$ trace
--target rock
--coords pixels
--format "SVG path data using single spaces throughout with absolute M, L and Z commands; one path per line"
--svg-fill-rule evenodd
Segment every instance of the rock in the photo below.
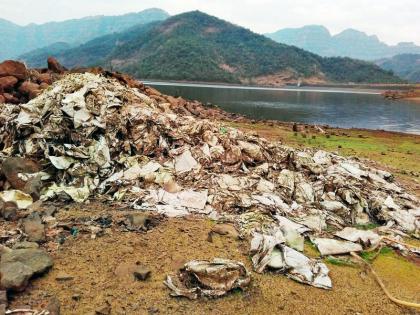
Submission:
M 3 97 L 5 98 L 6 103 L 17 104 L 21 103 L 20 102 L 20 100 L 16 97 L 13 95 L 9 93 L 3 93 Z
M 125 280 L 126 281 L 131 282 L 135 280 L 134 276 L 134 272 L 136 271 L 138 266 L 136 264 L 127 262 L 122 262 L 122 263 L 118 265 L 114 272 L 117 278 L 118 278 L 123 281 Z
M 35 162 L 31 160 L 18 157 L 10 157 L 3 161 L 1 170 L 4 175 L 13 188 L 24 191 L 26 183 L 28 182 L 19 177 L 19 173 L 27 174 L 31 174 L 36 173 L 41 171 L 41 167 Z
M 6 103 L 6 99 L 1 93 L 0 95 L 0 104 L 5 103 Z
M 215 233 L 221 235 L 227 236 L 234 239 L 238 239 L 239 238 L 239 234 L 235 228 L 234 226 L 227 224 L 218 224 L 214 226 L 213 226 L 211 230 L 212 233 Z
M 3 304 L 0 304 L 0 315 L 2 315 L 6 314 L 6 310 L 7 306 Z
M 111 313 L 111 307 L 109 303 L 105 303 L 105 304 L 96 309 L 95 312 L 96 315 L 110 315 Z
M 56 73 L 61 74 L 68 70 L 60 64 L 54 57 L 49 57 L 47 61 L 48 65 L 48 69 L 53 72 Z
M 43 90 L 47 89 L 50 85 L 44 82 L 43 82 L 41 83 L 40 84 L 40 88 Z
M 37 175 L 37 176 L 29 178 L 24 187 L 23 191 L 28 194 L 31 195 L 34 200 L 39 200 L 40 196 L 40 193 L 42 189 L 43 185 L 42 179 L 42 175 Z
M 74 279 L 75 278 L 71 275 L 67 274 L 64 272 L 59 272 L 59 274 L 54 278 L 58 281 L 69 281 Z
M 150 276 L 151 272 L 151 271 L 148 267 L 139 265 L 141 266 L 137 266 L 133 273 L 135 278 L 138 280 L 145 281 Z
M 47 252 L 43 250 L 39 249 L 16 249 L 2 255 L 0 263 L 0 267 L 13 263 L 18 262 L 23 264 L 29 268 L 33 274 L 41 274 L 53 266 L 53 261 Z
M 5 305 L 7 306 L 8 304 L 7 291 L 5 290 L 0 290 L 0 305 Z
M 23 63 L 16 61 L 11 60 L 7 60 L 1 63 L 0 64 L 0 77 L 12 76 L 20 80 L 25 80 L 28 76 L 27 70 L 25 65 Z
M 22 84 L 19 88 L 19 92 L 27 96 L 31 99 L 32 99 L 38 96 L 42 91 L 42 90 L 39 85 L 30 81 L 26 81 L 22 83 Z
M 13 249 L 38 249 L 39 247 L 39 246 L 36 242 L 32 242 L 24 241 L 23 242 L 17 243 L 13 246 Z
M 0 272 L 2 276 L 0 282 L 0 287 L 4 289 L 9 289 L 17 291 L 23 291 L 26 287 L 30 278 L 31 278 L 34 273 L 30 267 L 20 262 L 9 262 L 3 263 L 3 261 L 0 265 Z
M 60 309 L 61 307 L 60 302 L 56 296 L 52 296 L 54 297 L 51 297 L 46 308 L 46 309 L 49 313 L 49 315 L 60 315 Z
M 28 236 L 28 241 L 32 242 L 36 242 L 38 243 L 43 242 L 46 240 L 45 229 L 44 225 L 41 220 L 38 213 L 35 212 L 31 214 L 24 220 L 24 231 Z
M 18 213 L 17 214 L 18 207 L 16 203 L 12 201 L 3 202 L 0 197 L 0 213 L 2 217 L 6 220 L 10 221 L 14 221 L 17 219 Z
M 3 91 L 9 89 L 13 87 L 18 83 L 18 79 L 16 77 L 12 76 L 7 76 L 5 77 L 0 77 L 0 91 L 3 90 Z
M 127 217 L 131 226 L 135 228 L 142 228 L 147 229 L 147 225 L 151 222 L 150 215 L 149 215 L 145 213 L 136 213 L 132 214 L 129 214 Z
M 53 82 L 52 77 L 50 73 L 41 73 L 37 75 L 37 79 L 39 84 L 42 85 L 42 83 L 48 84 L 47 85 L 47 86 L 52 84 Z

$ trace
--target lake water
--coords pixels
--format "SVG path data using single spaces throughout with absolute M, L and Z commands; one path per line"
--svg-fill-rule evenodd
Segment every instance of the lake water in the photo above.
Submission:
M 311 124 L 327 124 L 331 126 L 346 128 L 356 128 L 379 129 L 402 132 L 420 134 L 420 104 L 407 101 L 387 101 L 378 93 L 371 92 L 327 89 L 296 88 L 284 89 L 273 89 L 187 84 L 152 82 L 145 83 L 152 86 L 163 92 L 163 93 L 214 104 L 228 111 L 243 114 L 251 118 L 299 122 Z

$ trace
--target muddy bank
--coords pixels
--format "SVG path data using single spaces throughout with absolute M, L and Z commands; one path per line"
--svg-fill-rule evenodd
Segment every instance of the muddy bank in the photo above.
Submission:
M 155 228 L 146 233 L 124 232 L 112 229 L 107 230 L 104 236 L 92 240 L 89 234 L 83 233 L 67 239 L 63 245 L 52 253 L 55 264 L 50 273 L 33 281 L 27 291 L 12 298 L 11 303 L 13 308 L 26 305 L 39 309 L 44 308 L 55 296 L 61 303 L 61 314 L 92 314 L 108 302 L 111 306 L 111 314 L 226 314 L 261 314 L 275 312 L 281 314 L 329 314 L 416 314 L 412 310 L 400 307 L 389 301 L 369 274 L 359 267 L 337 266 L 327 262 L 335 288 L 331 291 L 326 291 L 300 284 L 274 273 L 252 274 L 252 285 L 244 292 L 240 291 L 220 299 L 210 299 L 191 301 L 184 298 L 170 298 L 168 289 L 162 284 L 166 275 L 172 272 L 191 259 L 211 259 L 215 256 L 241 261 L 250 269 L 251 265 L 248 254 L 248 245 L 246 241 L 233 239 L 227 236 L 213 235 L 212 242 L 208 242 L 208 235 L 215 223 L 207 219 L 192 218 L 166 219 Z M 395 254 L 389 253 L 378 256 L 373 265 L 392 293 L 404 299 L 411 300 L 418 298 L 420 275 L 420 268 Z M 73 207 L 59 212 L 58 219 L 67 221 L 73 218 L 112 214 L 119 215 L 124 212 L 114 207 L 109 208 L 101 204 L 97 204 L 84 207 Z M 151 269 L 151 277 L 144 282 L 127 279 L 116 275 L 115 271 L 124 264 L 133 264 L 137 262 Z M 56 280 L 57 276 L 64 272 L 74 278 L 65 282 Z M 313 256 L 319 255 L 311 246 L 305 245 L 307 254 Z
M 407 90 L 402 90 L 404 91 L 396 90 L 389 90 L 384 92 L 383 94 L 385 98 L 393 100 L 402 99 L 411 101 L 415 102 L 419 102 L 420 100 L 420 90 L 418 89 L 411 89 Z

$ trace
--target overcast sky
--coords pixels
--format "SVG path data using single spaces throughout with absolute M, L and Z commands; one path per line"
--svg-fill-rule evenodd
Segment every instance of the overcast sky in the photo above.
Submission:
M 420 0 L 0 0 L 0 17 L 22 25 L 30 23 L 43 23 L 49 21 L 59 21 L 72 18 L 78 18 L 91 15 L 117 15 L 129 12 L 135 12 L 152 7 L 162 8 L 172 15 L 190 10 L 200 10 L 248 28 L 259 33 L 272 32 L 281 28 L 290 27 L 298 27 L 309 24 L 323 24 L 334 34 L 346 28 L 355 28 L 370 34 L 376 34 L 382 40 L 388 43 L 394 44 L 401 41 L 413 41 L 420 45 Z

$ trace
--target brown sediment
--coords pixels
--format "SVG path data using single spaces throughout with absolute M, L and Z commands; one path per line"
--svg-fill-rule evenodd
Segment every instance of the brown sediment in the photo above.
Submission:
M 413 101 L 420 101 L 420 89 L 412 89 L 403 91 L 397 90 L 389 90 L 384 92 L 383 95 L 385 98 L 393 100 L 401 99 Z
M 60 249 L 53 253 L 55 265 L 51 272 L 32 282 L 30 289 L 13 297 L 12 306 L 27 305 L 41 309 L 54 294 L 61 303 L 61 314 L 90 314 L 107 301 L 111 304 L 112 314 L 149 314 L 155 312 L 162 314 L 266 314 L 275 312 L 281 314 L 411 314 L 412 310 L 400 307 L 389 301 L 370 275 L 359 268 L 329 265 L 334 286 L 332 290 L 326 291 L 297 283 L 283 276 L 272 273 L 252 274 L 252 283 L 249 289 L 217 300 L 208 299 L 193 301 L 182 298 L 173 299 L 169 295 L 169 291 L 163 284 L 166 274 L 174 272 L 187 261 L 194 259 L 211 259 L 215 256 L 241 261 L 251 270 L 251 265 L 248 255 L 248 242 L 221 236 L 213 236 L 213 242 L 208 242 L 207 237 L 214 223 L 207 219 L 185 218 L 181 219 L 168 219 L 147 233 L 109 231 L 103 236 L 93 240 L 88 233 L 68 238 Z M 373 266 L 392 293 L 402 299 L 417 301 L 418 297 L 420 278 L 420 268 L 395 254 L 379 255 Z M 115 269 L 123 263 L 135 263 L 137 262 L 151 269 L 151 278 L 144 282 L 122 279 L 115 275 Z M 73 207 L 68 210 L 61 211 L 57 217 L 61 220 L 84 216 L 89 217 L 103 213 L 118 215 L 118 209 L 108 207 L 101 204 L 94 204 L 86 207 Z M 72 281 L 59 282 L 55 279 L 60 271 L 75 277 Z

